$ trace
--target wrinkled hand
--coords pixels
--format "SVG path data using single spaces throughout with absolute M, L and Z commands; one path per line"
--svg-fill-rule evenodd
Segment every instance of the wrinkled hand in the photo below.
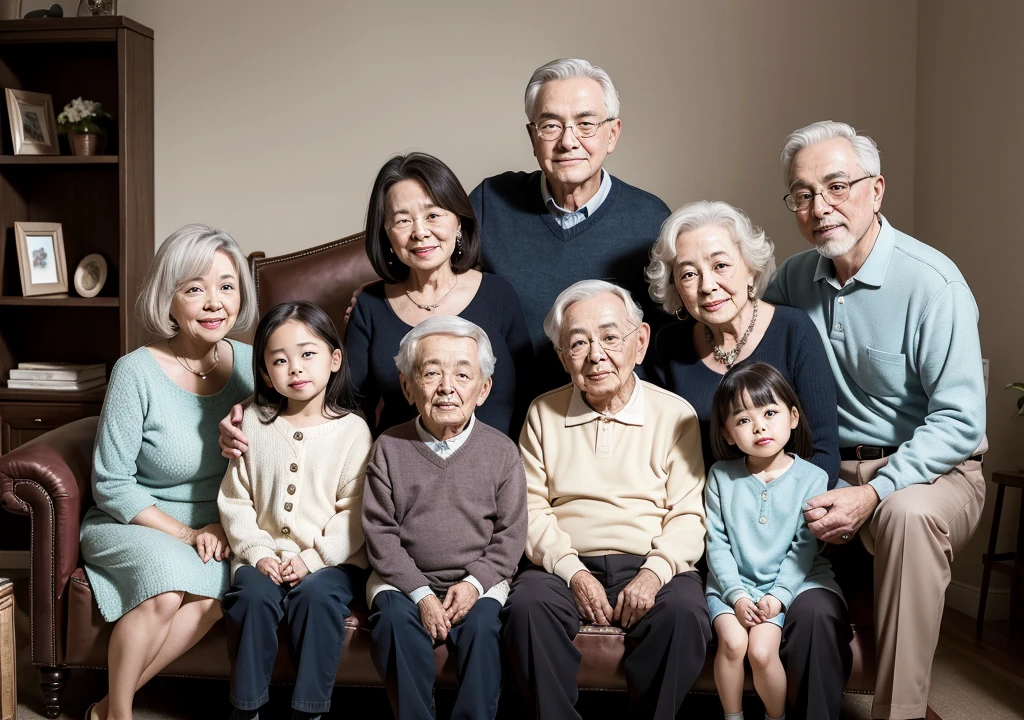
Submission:
M 219 433 L 218 443 L 223 457 L 230 459 L 240 457 L 248 448 L 248 438 L 240 429 L 244 409 L 242 404 L 235 404 L 231 409 L 228 416 L 221 420 L 218 427 Z
M 218 522 L 193 531 L 190 544 L 194 546 L 199 556 L 205 564 L 212 559 L 219 561 L 230 557 L 230 548 L 223 529 Z
M 780 600 L 771 594 L 766 594 L 758 602 L 756 606 L 762 618 L 766 620 L 776 617 L 782 610 L 782 604 Z
M 451 627 L 451 623 L 441 602 L 432 592 L 420 601 L 418 605 L 420 613 L 421 623 L 433 641 L 445 641 Z
M 760 612 L 750 598 L 746 597 L 741 597 L 734 605 L 734 609 L 737 619 L 744 628 L 749 629 L 760 623 L 764 620 Z
M 296 555 L 281 564 L 281 577 L 283 581 L 289 583 L 294 586 L 299 584 L 304 577 L 310 573 L 302 558 Z
M 842 539 L 843 534 L 853 538 L 858 530 L 871 516 L 880 501 L 875 489 L 870 484 L 832 490 L 810 499 L 807 503 L 804 515 L 811 533 L 820 540 L 832 543 L 843 543 L 849 541 Z
M 256 567 L 257 570 L 268 577 L 277 585 L 282 584 L 281 568 L 281 564 L 278 558 L 274 557 L 264 557 L 257 562 Z
M 480 596 L 477 590 L 470 582 L 462 581 L 450 586 L 443 603 L 447 619 L 454 624 L 463 619 Z
M 655 596 L 662 586 L 660 578 L 652 571 L 643 567 L 634 578 L 618 595 L 612 620 L 620 623 L 623 628 L 628 628 L 640 620 L 654 604 Z
M 593 624 L 602 625 L 609 625 L 613 614 L 612 608 L 608 602 L 605 590 L 601 584 L 589 571 L 581 570 L 574 574 L 570 582 L 570 587 L 574 595 L 576 604 L 580 614 Z

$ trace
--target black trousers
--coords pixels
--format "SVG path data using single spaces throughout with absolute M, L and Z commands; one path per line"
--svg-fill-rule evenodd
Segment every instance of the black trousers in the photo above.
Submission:
M 852 656 L 850 645 L 852 637 L 848 610 L 838 595 L 824 588 L 800 592 L 786 612 L 779 655 L 787 674 L 788 720 L 839 720 L 845 686 L 851 672 Z
M 384 682 L 394 715 L 399 720 L 431 720 L 434 716 L 433 689 L 435 676 L 434 655 L 434 642 L 421 624 L 418 606 L 405 594 L 394 591 L 383 591 L 375 596 L 369 621 L 372 635 L 374 664 Z M 447 642 L 454 649 L 459 689 L 451 715 L 452 720 L 492 720 L 497 712 L 501 687 L 500 622 L 499 617 L 500 603 L 492 598 L 480 598 L 463 619 L 450 629 Z
M 582 622 L 571 590 L 560 577 L 535 566 L 525 567 L 514 580 L 508 602 L 503 610 L 504 644 L 528 713 L 539 720 L 580 718 L 574 707 L 579 695 L 576 680 L 582 656 L 572 643 Z M 654 605 L 640 621 L 627 630 L 625 669 L 632 716 L 663 720 L 674 718 L 704 664 L 712 628 L 700 578 L 695 570 L 677 575 L 657 592 Z M 580 558 L 584 564 L 603 585 L 613 608 L 619 592 L 634 578 L 646 558 L 627 555 Z
M 354 593 L 363 592 L 367 571 L 348 565 L 324 568 L 308 575 L 295 587 L 285 584 L 279 586 L 252 566 L 243 565 L 236 571 L 232 585 L 222 601 L 232 668 L 230 700 L 234 707 L 244 710 L 256 710 L 268 701 L 271 674 L 278 650 L 277 627 L 286 617 L 290 631 L 288 649 L 297 674 L 291 704 L 293 709 L 309 713 L 325 713 L 329 710 L 335 675 L 341 658 L 345 622 Z

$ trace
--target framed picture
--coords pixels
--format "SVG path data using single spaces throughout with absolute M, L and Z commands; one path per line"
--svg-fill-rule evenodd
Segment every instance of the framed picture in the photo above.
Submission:
M 50 95 L 8 88 L 5 91 L 14 151 L 14 155 L 59 155 L 59 150 L 55 117 Z
M 57 223 L 23 222 L 14 222 L 18 258 L 23 295 L 28 296 L 64 293 L 68 291 L 67 269 L 61 224 Z
M 108 272 L 107 262 L 103 256 L 97 253 L 92 253 L 82 259 L 75 271 L 73 279 L 74 289 L 83 297 L 90 298 L 98 295 L 106 281 Z

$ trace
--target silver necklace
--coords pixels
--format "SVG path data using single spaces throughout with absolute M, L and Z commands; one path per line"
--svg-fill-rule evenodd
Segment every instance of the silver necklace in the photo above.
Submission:
M 726 365 L 730 370 L 748 339 L 756 323 L 758 308 L 758 301 L 755 297 L 752 302 L 753 306 L 753 311 L 751 320 L 743 335 L 734 348 L 728 351 L 724 351 L 721 346 L 713 344 L 713 336 L 710 329 L 706 324 L 704 327 L 704 336 L 706 341 L 712 345 L 713 353 L 716 360 Z
M 435 310 L 457 286 L 458 275 L 455 275 L 455 280 L 451 288 L 439 299 L 435 303 L 426 305 L 420 304 L 413 299 L 409 290 L 406 290 L 405 293 L 411 302 L 422 310 L 429 311 Z
M 170 341 L 168 341 L 168 345 L 174 355 L 175 358 L 182 367 L 191 373 L 199 377 L 201 380 L 205 380 L 219 364 L 219 340 L 214 347 L 214 363 L 208 370 L 202 371 L 198 371 L 192 368 L 186 359 L 176 354 L 170 346 Z

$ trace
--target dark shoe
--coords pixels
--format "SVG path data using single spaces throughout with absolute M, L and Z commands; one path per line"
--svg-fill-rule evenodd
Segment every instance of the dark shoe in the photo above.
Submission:
M 230 717 L 230 720 L 258 720 L 259 717 L 258 710 L 242 710 L 237 708 L 233 708 L 233 711 Z

